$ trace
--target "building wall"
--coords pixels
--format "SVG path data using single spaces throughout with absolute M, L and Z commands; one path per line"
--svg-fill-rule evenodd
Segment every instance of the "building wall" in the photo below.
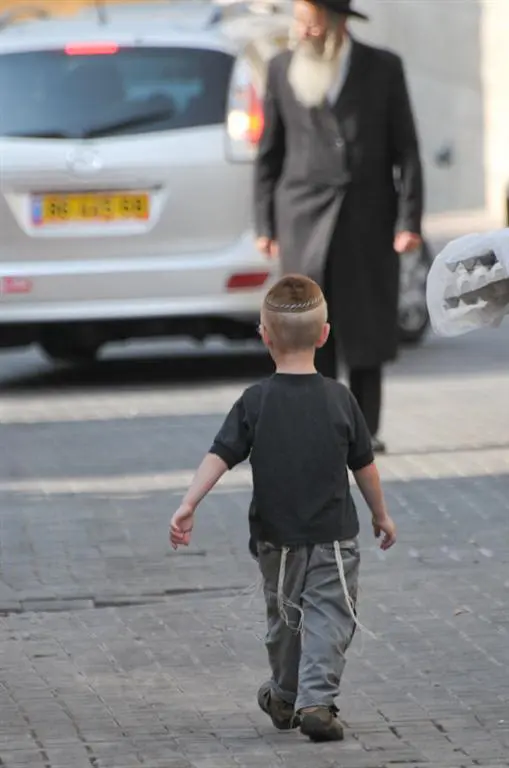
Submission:
M 483 19 L 481 39 L 482 47 L 482 72 L 484 88 L 484 108 L 486 141 L 485 146 L 485 168 L 487 183 L 487 207 L 497 219 L 505 219 L 505 197 L 509 180 L 509 0 L 483 0 Z

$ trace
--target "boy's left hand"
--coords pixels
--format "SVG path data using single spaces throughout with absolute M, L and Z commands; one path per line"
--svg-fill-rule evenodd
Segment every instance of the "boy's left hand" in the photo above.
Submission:
M 194 509 L 186 505 L 182 505 L 175 513 L 172 518 L 170 525 L 170 540 L 172 547 L 176 550 L 180 546 L 189 546 L 194 523 Z

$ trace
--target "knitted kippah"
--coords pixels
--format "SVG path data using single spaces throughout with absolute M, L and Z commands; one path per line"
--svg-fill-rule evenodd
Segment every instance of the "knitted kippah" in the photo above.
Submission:
M 312 310 L 321 305 L 324 301 L 323 293 L 316 282 L 307 277 L 299 275 L 288 275 L 278 281 L 271 289 L 266 296 L 264 303 L 266 308 L 272 312 L 291 313 L 301 313 Z

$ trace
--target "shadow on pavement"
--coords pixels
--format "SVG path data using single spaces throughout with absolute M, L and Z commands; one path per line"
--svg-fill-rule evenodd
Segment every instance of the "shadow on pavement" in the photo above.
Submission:
M 229 382 L 250 382 L 271 373 L 273 369 L 272 363 L 261 345 L 213 346 L 194 347 L 189 345 L 168 343 L 163 345 L 141 344 L 112 347 L 105 352 L 104 357 L 94 364 L 69 366 L 49 364 L 35 352 L 17 353 L 5 353 L 0 356 L 0 392 L 29 392 L 57 390 L 76 390 L 87 391 L 129 388 L 144 388 L 199 387 Z M 501 327 L 454 338 L 439 338 L 430 332 L 419 346 L 402 346 L 397 362 L 387 366 L 387 375 L 393 378 L 422 378 L 487 375 L 507 372 L 509 364 L 509 322 Z
M 212 384 L 233 381 L 251 381 L 271 373 L 273 369 L 272 361 L 261 348 L 255 347 L 250 350 L 212 350 L 205 348 L 197 352 L 167 351 L 149 354 L 133 354 L 130 350 L 122 355 L 108 356 L 90 365 L 54 365 L 46 363 L 34 355 L 27 356 L 23 363 L 10 366 L 7 359 L 0 369 L 0 392 L 14 391 L 18 393 L 51 390 L 89 390 L 121 389 L 125 387 L 153 388 L 159 386 L 163 388 L 186 385 L 200 387 L 205 383 Z

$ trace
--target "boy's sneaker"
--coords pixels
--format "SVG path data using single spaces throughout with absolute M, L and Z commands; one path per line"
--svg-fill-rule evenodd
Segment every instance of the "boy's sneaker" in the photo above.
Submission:
M 295 714 L 294 707 L 281 699 L 272 692 L 270 682 L 266 682 L 260 687 L 257 697 L 258 704 L 261 710 L 270 717 L 275 727 L 279 730 L 289 730 L 298 727 L 299 721 Z
M 341 741 L 344 739 L 344 732 L 343 727 L 340 721 L 337 717 L 335 710 L 327 707 L 314 707 L 304 709 L 300 711 L 300 727 L 301 733 L 309 738 L 312 742 Z

